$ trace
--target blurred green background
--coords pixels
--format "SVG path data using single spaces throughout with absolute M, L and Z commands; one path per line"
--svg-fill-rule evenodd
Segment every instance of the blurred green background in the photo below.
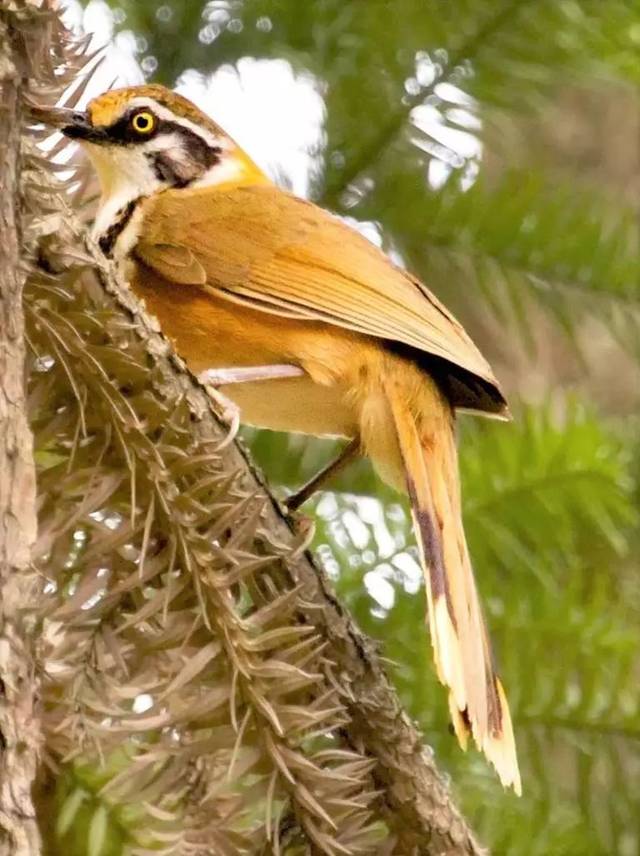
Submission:
M 153 79 L 178 88 L 214 115 L 276 179 L 344 216 L 414 272 L 453 309 L 492 362 L 508 393 L 515 420 L 508 426 L 461 416 L 460 433 L 466 528 L 499 662 L 512 707 L 524 782 L 523 798 L 504 793 L 480 755 L 461 753 L 449 731 L 445 694 L 434 678 L 424 618 L 424 597 L 406 505 L 360 463 L 304 509 L 317 518 L 317 551 L 361 626 L 380 641 L 404 703 L 422 727 L 470 822 L 495 854 L 569 855 L 640 854 L 640 588 L 638 583 L 640 443 L 640 285 L 638 220 L 640 195 L 640 1 L 622 0 L 201 0 L 68 4 L 69 19 L 113 43 L 102 73 L 104 85 Z M 307 477 L 333 453 L 333 442 L 247 430 L 246 437 L 273 484 L 285 493 Z

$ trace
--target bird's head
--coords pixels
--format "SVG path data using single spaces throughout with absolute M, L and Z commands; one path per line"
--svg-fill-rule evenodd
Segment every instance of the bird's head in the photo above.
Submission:
M 38 108 L 33 111 L 35 118 L 59 128 L 65 135 L 80 142 L 93 162 L 100 180 L 104 202 L 115 194 L 123 198 L 136 199 L 169 188 L 181 188 L 238 181 L 242 183 L 260 182 L 266 180 L 260 170 L 219 126 L 187 99 L 160 85 L 143 85 L 109 91 L 92 100 L 84 112 L 60 108 Z

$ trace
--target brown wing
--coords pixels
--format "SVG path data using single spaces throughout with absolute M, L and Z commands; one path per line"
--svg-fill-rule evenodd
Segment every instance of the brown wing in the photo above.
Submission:
M 145 203 L 144 241 L 135 248 L 136 257 L 174 283 L 196 283 L 255 308 L 275 314 L 325 322 L 373 336 L 408 349 L 414 358 L 427 355 L 435 359 L 430 367 L 448 380 L 454 404 L 499 413 L 505 410 L 504 400 L 490 367 L 457 320 L 423 285 L 395 265 L 378 249 L 343 222 L 322 209 L 270 185 L 214 189 L 168 191 Z

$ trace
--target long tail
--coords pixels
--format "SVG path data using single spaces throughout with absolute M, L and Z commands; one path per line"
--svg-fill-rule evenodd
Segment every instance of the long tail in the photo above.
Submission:
M 419 408 L 424 414 L 417 420 L 400 389 L 389 379 L 385 384 L 385 393 L 395 426 L 425 577 L 430 628 L 436 667 L 440 681 L 449 688 L 449 706 L 455 731 L 462 748 L 466 748 L 469 733 L 494 767 L 503 785 L 512 787 L 516 793 L 521 794 L 521 784 L 509 707 L 502 685 L 494 670 L 488 636 L 482 614 L 462 525 L 457 456 L 451 407 L 434 386 L 429 396 L 428 409 Z

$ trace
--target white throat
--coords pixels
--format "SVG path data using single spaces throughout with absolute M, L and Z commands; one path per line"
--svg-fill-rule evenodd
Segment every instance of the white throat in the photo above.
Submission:
M 134 245 L 138 237 L 142 217 L 141 206 L 137 204 L 140 199 L 151 195 L 162 187 L 143 154 L 134 150 L 111 148 L 107 149 L 94 145 L 87 145 L 87 151 L 98 174 L 102 192 L 92 231 L 92 235 L 99 243 L 107 238 L 111 230 L 117 230 L 116 224 L 123 222 L 123 226 L 116 236 L 107 254 L 116 258 L 125 256 Z

